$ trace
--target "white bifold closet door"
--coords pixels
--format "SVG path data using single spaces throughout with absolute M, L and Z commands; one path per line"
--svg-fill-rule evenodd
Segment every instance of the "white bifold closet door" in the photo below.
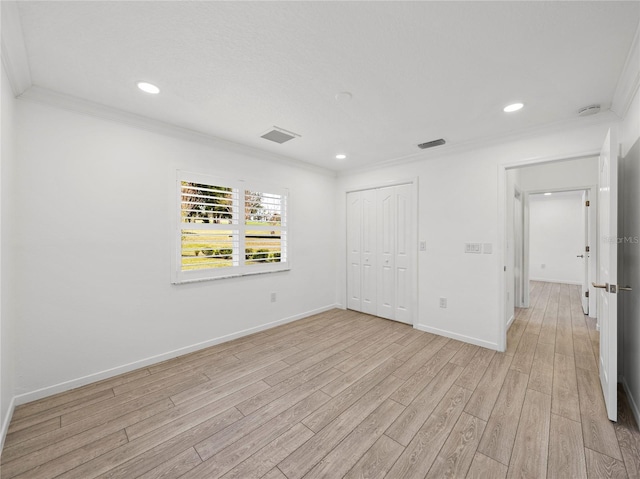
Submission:
M 411 205 L 411 184 L 347 193 L 347 237 L 348 259 L 347 284 L 348 308 L 390 319 L 412 324 L 411 298 L 412 284 Z

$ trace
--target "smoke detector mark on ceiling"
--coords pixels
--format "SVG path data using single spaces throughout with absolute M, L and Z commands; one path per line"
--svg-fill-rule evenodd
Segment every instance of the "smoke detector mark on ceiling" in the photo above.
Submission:
M 602 107 L 598 104 L 593 104 L 578 110 L 578 115 L 582 117 L 587 116 L 593 115 L 599 113 Z
M 268 140 L 281 144 L 286 142 L 301 135 L 295 133 L 275 126 L 271 129 L 262 134 L 261 137 Z
M 437 146 L 444 145 L 446 142 L 443 138 L 431 141 L 420 144 L 417 146 L 421 149 L 425 149 L 430 148 Z

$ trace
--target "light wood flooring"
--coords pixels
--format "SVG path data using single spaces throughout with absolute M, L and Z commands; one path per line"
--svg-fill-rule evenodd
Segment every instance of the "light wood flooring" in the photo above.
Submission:
M 623 393 L 620 402 L 620 421 L 614 425 L 607 418 L 598 380 L 596 357 L 598 336 L 592 323 L 583 316 L 576 286 L 536 283 L 531 292 L 531 308 L 519 311 L 508 333 L 508 352 L 500 353 L 412 329 L 408 326 L 354 312 L 334 310 L 18 407 L 12 420 L 2 456 L 1 478 L 39 479 L 146 478 L 264 478 L 271 479 L 328 478 L 563 478 L 640 477 L 640 435 Z

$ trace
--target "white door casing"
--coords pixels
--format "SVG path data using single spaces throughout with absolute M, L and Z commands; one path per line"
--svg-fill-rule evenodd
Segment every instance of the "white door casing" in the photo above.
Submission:
M 589 298 L 587 294 L 589 291 L 589 253 L 587 250 L 589 234 L 589 207 L 587 206 L 587 201 L 589 201 L 589 195 L 588 190 L 582 191 L 582 227 L 584 240 L 583 243 L 583 250 L 579 252 L 579 255 L 583 257 L 580 259 L 582 264 L 583 278 L 581 290 L 581 299 L 583 311 L 584 314 L 589 314 Z

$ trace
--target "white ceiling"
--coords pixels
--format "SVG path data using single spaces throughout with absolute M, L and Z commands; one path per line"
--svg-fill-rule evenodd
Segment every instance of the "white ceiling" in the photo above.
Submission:
M 19 9 L 32 84 L 335 170 L 344 170 L 415 155 L 418 143 L 444 137 L 451 146 L 575 118 L 579 108 L 597 102 L 609 108 L 639 21 L 640 2 L 137 2 L 20 2 Z M 302 136 L 282 145 L 266 141 L 259 136 L 274 125 L 296 132 Z M 139 79 L 153 82 L 163 90 L 159 96 L 144 95 L 134 87 Z M 522 111 L 508 115 L 502 112 L 503 106 L 517 100 L 526 103 Z M 335 94 L 346 90 L 354 95 L 350 102 L 336 102 Z M 336 153 L 347 153 L 348 160 L 335 160 Z

